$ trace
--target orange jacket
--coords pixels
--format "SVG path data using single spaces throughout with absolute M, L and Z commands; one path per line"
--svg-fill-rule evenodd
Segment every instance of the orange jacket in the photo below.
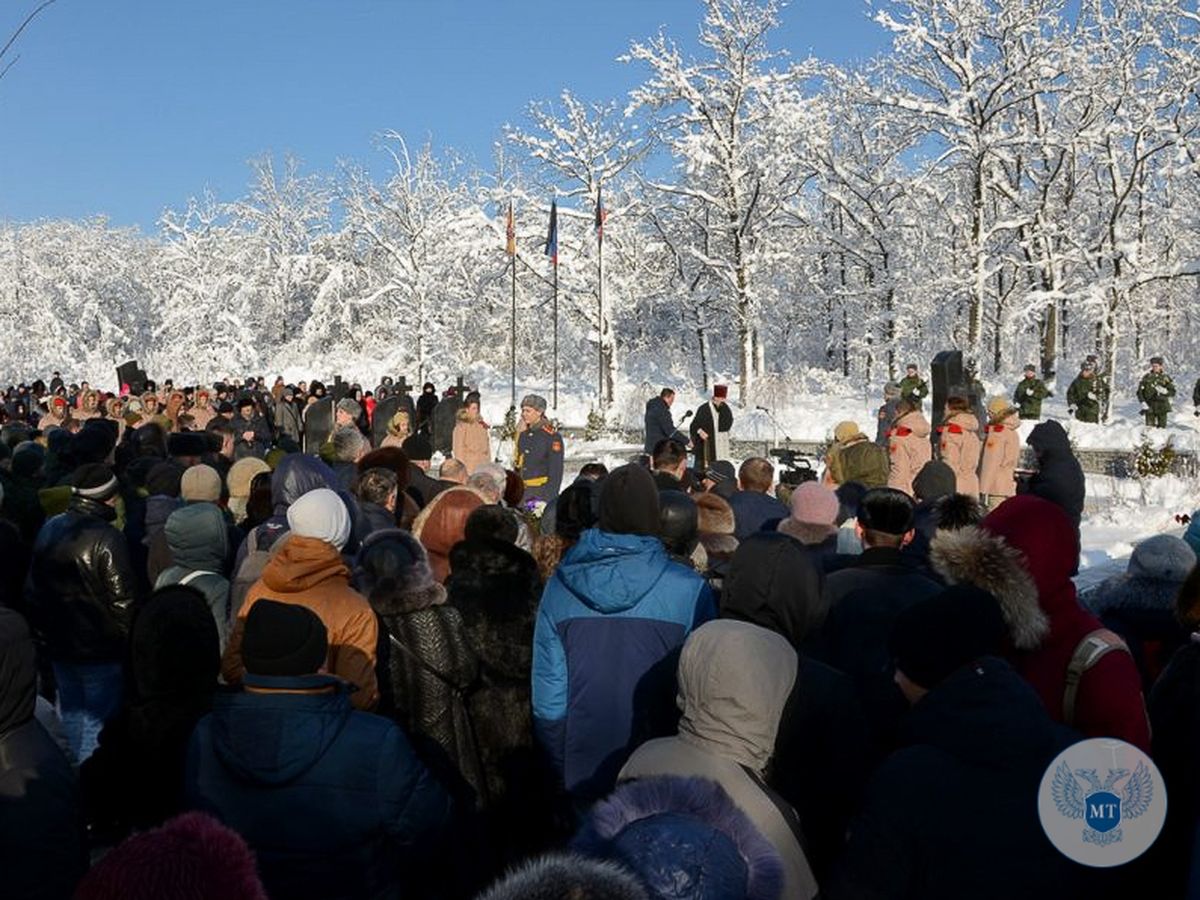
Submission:
M 376 672 L 378 628 L 376 616 L 365 598 L 349 586 L 349 571 L 335 546 L 318 539 L 289 535 L 265 567 L 261 578 L 250 587 L 236 620 L 222 663 L 222 675 L 229 684 L 240 683 L 244 671 L 241 650 L 245 619 L 254 602 L 264 598 L 305 606 L 321 618 L 328 632 L 329 651 L 326 663 L 327 671 L 358 687 L 350 700 L 358 709 L 373 709 L 379 699 Z

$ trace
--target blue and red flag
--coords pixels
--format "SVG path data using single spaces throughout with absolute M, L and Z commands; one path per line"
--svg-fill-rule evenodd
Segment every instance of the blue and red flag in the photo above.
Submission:
M 598 187 L 597 201 L 595 215 L 595 226 L 598 242 L 602 244 L 603 238 L 603 232 L 605 221 L 607 217 L 607 211 L 603 205 L 602 196 L 602 189 Z
M 553 265 L 558 266 L 558 221 L 556 200 L 554 200 L 551 207 L 549 229 L 545 250 L 545 254 L 551 258 Z

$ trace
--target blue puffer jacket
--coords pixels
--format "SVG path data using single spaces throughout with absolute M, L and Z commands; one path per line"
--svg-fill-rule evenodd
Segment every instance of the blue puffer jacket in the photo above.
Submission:
M 257 690 L 216 696 L 211 714 L 200 720 L 190 742 L 185 783 L 188 806 L 209 812 L 242 835 L 257 855 L 264 885 L 271 898 L 356 898 L 394 895 L 419 874 L 420 846 L 438 838 L 449 817 L 449 799 L 418 759 L 400 728 L 388 719 L 352 710 L 346 685 L 326 674 L 291 678 L 246 675 L 244 684 Z
M 535 729 L 570 791 L 583 799 L 598 797 L 612 789 L 618 772 L 632 751 L 647 739 L 673 733 L 678 714 L 675 707 L 677 655 L 690 631 L 716 616 L 715 598 L 703 578 L 670 558 L 656 537 L 607 533 L 591 528 L 565 556 L 543 594 L 535 627 L 532 692 Z

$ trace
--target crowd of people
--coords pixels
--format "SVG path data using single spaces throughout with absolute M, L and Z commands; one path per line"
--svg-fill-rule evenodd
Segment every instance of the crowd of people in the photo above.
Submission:
M 985 446 L 969 443 L 969 406 L 950 403 L 937 458 L 911 382 L 881 448 L 850 421 L 839 427 L 823 479 L 785 480 L 769 458 L 728 459 L 729 403 L 718 392 L 686 435 L 675 428 L 669 390 L 647 405 L 647 453 L 613 469 L 590 461 L 564 486 L 564 444 L 536 394 L 523 399 L 514 470 L 500 465 L 475 393 L 426 387 L 414 403 L 389 380 L 368 393 L 353 385 L 266 384 L 257 379 L 178 389 L 168 382 L 110 396 L 57 379 L 8 391 L 0 444 L 0 877 L 4 897 L 487 898 L 762 900 L 886 898 L 1194 896 L 1200 884 L 1200 576 L 1195 563 L 1200 534 L 1156 536 L 1136 546 L 1127 572 L 1080 596 L 1075 588 L 1085 481 L 1060 425 L 1045 421 L 1030 433 L 1038 471 L 1015 481 L 1009 406 Z M 1118 737 L 1154 755 L 1171 793 L 1166 829 L 1145 857 L 1113 871 L 1084 868 L 1057 852 L 1039 825 L 1036 795 L 1048 763 L 1082 737 Z M 1009 435 L 999 461 L 988 462 L 992 435 Z

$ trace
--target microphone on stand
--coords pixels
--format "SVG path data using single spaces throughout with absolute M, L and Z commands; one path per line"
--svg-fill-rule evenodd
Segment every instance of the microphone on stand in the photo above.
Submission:
M 770 410 L 766 407 L 760 405 L 755 407 L 756 410 L 765 412 L 769 414 Z
M 685 412 L 680 421 L 680 423 L 686 422 L 689 418 L 693 416 L 693 410 L 689 410 Z

